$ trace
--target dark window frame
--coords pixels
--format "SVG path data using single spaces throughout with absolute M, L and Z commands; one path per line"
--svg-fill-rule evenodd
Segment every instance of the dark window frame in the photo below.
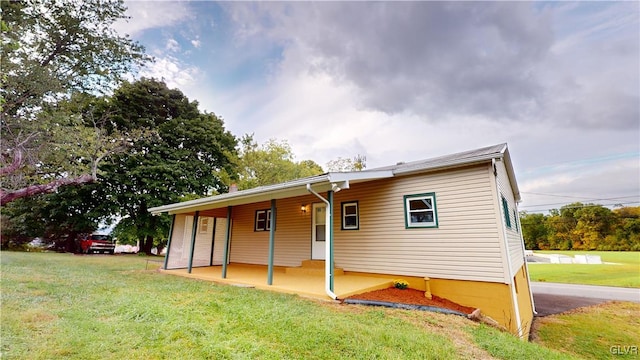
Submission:
M 261 209 L 255 211 L 254 224 L 254 232 L 265 231 L 271 231 L 270 222 L 272 214 L 271 213 L 271 209 Z M 260 214 L 264 214 L 264 219 L 260 219 L 258 218 Z M 261 222 L 260 223 L 264 222 L 264 224 L 259 224 L 259 220 Z
M 341 203 L 341 230 L 359 230 L 360 223 L 359 220 L 359 201 L 346 201 Z M 345 207 L 354 205 L 356 210 L 355 215 L 351 214 L 346 214 Z M 351 225 L 347 226 L 346 221 L 347 216 L 351 217 L 355 217 L 355 226 Z
M 428 193 L 412 194 L 403 196 L 404 211 L 405 219 L 405 229 L 420 228 L 437 228 L 439 227 L 437 211 L 436 195 L 434 191 Z M 431 199 L 431 205 L 432 209 L 422 210 L 411 210 L 411 201 L 424 200 L 426 199 Z M 422 212 L 432 212 L 433 221 L 429 222 L 415 221 L 412 220 L 416 213 L 420 213 Z

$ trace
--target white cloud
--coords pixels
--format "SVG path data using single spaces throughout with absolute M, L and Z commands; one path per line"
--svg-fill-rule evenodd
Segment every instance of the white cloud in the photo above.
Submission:
M 598 3 L 607 11 L 583 11 L 590 3 L 559 4 L 422 2 L 408 3 L 220 3 L 232 20 L 221 34 L 197 33 L 195 24 L 182 33 L 175 25 L 184 19 L 210 21 L 206 13 L 183 14 L 181 19 L 161 26 L 176 30 L 170 36 L 214 52 L 216 62 L 186 63 L 195 59 L 182 53 L 166 54 L 166 31 L 161 44 L 156 44 L 158 59 L 144 74 L 164 79 L 171 87 L 178 86 L 191 100 L 198 100 L 202 108 L 224 117 L 226 127 L 237 136 L 252 132 L 260 143 L 272 138 L 288 140 L 298 160 L 311 159 L 325 167 L 327 160 L 364 154 L 369 168 L 437 156 L 508 141 L 522 192 L 610 197 L 638 194 L 638 165 L 611 158 L 595 166 L 577 161 L 640 150 L 638 135 L 639 86 L 638 11 L 622 16 L 629 4 Z M 523 194 L 523 207 L 556 201 L 541 196 Z M 222 79 L 212 77 L 213 73 L 233 74 Z M 159 25 L 145 19 L 148 28 Z
M 200 70 L 196 67 L 183 64 L 181 61 L 171 56 L 161 57 L 156 58 L 156 61 L 140 71 L 139 75 L 143 77 L 151 77 L 162 80 L 166 83 L 168 87 L 173 88 L 177 87 L 180 88 L 192 86 L 198 77 Z
M 180 50 L 180 46 L 178 42 L 175 39 L 171 38 L 169 39 L 168 39 L 166 44 L 165 49 L 171 52 L 177 52 Z
M 192 17 L 187 3 L 179 1 L 125 1 L 125 6 L 128 8 L 126 14 L 132 18 L 116 22 L 113 26 L 120 34 L 127 34 L 133 37 L 138 35 L 145 30 L 173 25 L 183 21 Z

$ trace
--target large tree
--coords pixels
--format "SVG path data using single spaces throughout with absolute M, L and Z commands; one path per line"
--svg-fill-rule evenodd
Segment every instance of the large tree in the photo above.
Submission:
M 247 189 L 267 185 L 275 184 L 295 179 L 321 174 L 323 170 L 318 164 L 311 160 L 295 161 L 293 152 L 287 141 L 278 141 L 274 139 L 269 140 L 262 145 L 258 145 L 254 139 L 252 134 L 245 134 L 240 141 L 240 147 L 238 156 L 234 160 L 237 169 L 237 173 L 223 173 L 222 178 L 228 183 L 236 183 L 239 189 Z
M 88 129 L 82 117 L 59 108 L 60 100 L 68 99 L 73 92 L 87 92 L 96 95 L 110 90 L 128 73 L 148 59 L 141 46 L 118 34 L 111 28 L 114 21 L 127 18 L 122 0 L 14 0 L 0 2 L 2 13 L 1 27 L 2 31 L 0 62 L 2 73 L 0 77 L 0 174 L 3 178 L 0 194 L 0 203 L 5 204 L 16 199 L 54 191 L 62 185 L 90 183 L 96 180 L 98 163 L 103 157 L 120 148 L 120 144 L 104 137 L 102 122 L 98 120 Z
M 118 215 L 135 225 L 135 229 L 142 251 L 150 253 L 158 234 L 168 232 L 168 218 L 150 215 L 147 208 L 180 201 L 186 196 L 201 196 L 226 191 L 226 187 L 217 174 L 223 171 L 234 173 L 229 157 L 234 157 L 237 139 L 224 128 L 223 121 L 212 113 L 200 113 L 197 102 L 192 102 L 177 89 L 169 89 L 164 82 L 151 79 L 142 79 L 133 83 L 124 83 L 114 94 L 110 100 L 108 110 L 114 131 L 130 132 L 136 130 L 144 130 L 144 135 L 134 140 L 131 148 L 126 152 L 113 154 L 104 160 L 101 166 L 101 182 L 104 186 L 105 200 L 117 205 Z

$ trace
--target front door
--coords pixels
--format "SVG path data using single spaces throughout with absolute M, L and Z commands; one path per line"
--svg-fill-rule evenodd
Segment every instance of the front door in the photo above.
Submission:
M 326 204 L 322 203 L 314 203 L 312 210 L 312 259 L 317 260 L 324 260 L 325 258 L 326 226 L 325 228 L 326 220 Z

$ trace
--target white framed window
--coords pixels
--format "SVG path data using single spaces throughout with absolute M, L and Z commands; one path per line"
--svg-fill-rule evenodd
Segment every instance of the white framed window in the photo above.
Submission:
M 435 193 L 423 193 L 425 194 L 404 195 L 405 223 L 406 228 L 437 228 L 438 225 Z
M 344 202 L 341 204 L 342 212 L 342 223 L 341 230 L 359 230 L 359 218 L 358 201 L 352 201 L 350 202 Z
M 255 226 L 254 231 L 270 231 L 271 211 L 270 209 L 267 210 L 257 210 L 255 216 Z
M 201 217 L 199 221 L 200 222 L 199 227 L 199 233 L 202 234 L 206 234 L 209 230 L 209 226 L 210 218 L 208 217 Z

